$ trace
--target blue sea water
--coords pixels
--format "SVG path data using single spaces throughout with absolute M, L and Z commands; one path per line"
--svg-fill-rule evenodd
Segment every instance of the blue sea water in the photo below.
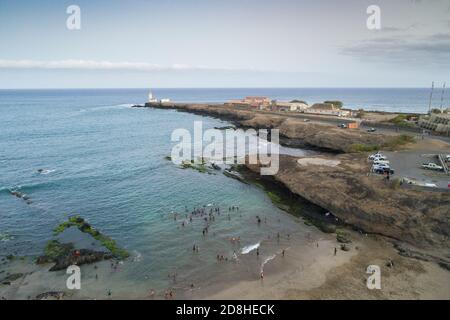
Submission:
M 173 272 L 181 274 L 181 282 L 200 281 L 224 270 L 216 269 L 216 253 L 228 256 L 248 245 L 253 245 L 272 235 L 305 232 L 305 226 L 274 206 L 265 194 L 255 186 L 245 185 L 221 174 L 209 175 L 190 170 L 181 170 L 163 157 L 170 155 L 173 144 L 170 140 L 171 132 L 178 127 L 192 130 L 194 121 L 202 119 L 204 128 L 227 125 L 219 120 L 168 110 L 130 108 L 132 104 L 145 102 L 148 91 L 144 89 L 114 89 L 108 90 L 0 90 L 0 236 L 0 255 L 39 255 L 48 240 L 52 238 L 52 229 L 70 215 L 79 214 L 132 253 L 132 262 L 122 274 L 144 288 L 164 288 L 168 286 L 167 274 Z M 310 101 L 338 98 L 351 105 L 380 106 L 388 110 L 426 111 L 422 107 L 426 93 L 425 89 L 398 90 L 372 89 L 366 91 L 341 89 L 258 89 L 156 89 L 153 94 L 177 101 L 218 102 L 247 95 L 265 95 L 284 100 L 298 98 Z M 185 213 L 185 206 L 190 209 L 210 204 L 221 207 L 224 213 L 212 226 L 207 237 L 202 237 L 203 220 L 197 219 L 183 228 L 180 220 L 174 221 L 172 212 Z M 31 204 L 12 196 L 8 190 L 20 190 L 31 198 Z M 241 211 L 226 219 L 228 206 L 238 205 Z M 266 244 L 265 254 L 270 255 L 281 247 L 276 244 Z M 255 223 L 255 215 L 267 218 L 268 223 L 257 227 Z M 230 244 L 229 237 L 241 237 L 241 245 Z M 192 255 L 192 244 L 200 245 L 200 254 Z M 43 174 L 36 171 L 41 168 L 46 170 Z

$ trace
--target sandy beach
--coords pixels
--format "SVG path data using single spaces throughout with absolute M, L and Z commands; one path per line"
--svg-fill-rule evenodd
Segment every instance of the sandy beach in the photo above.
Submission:
M 347 232 L 351 241 L 348 252 L 341 250 L 338 242 L 333 238 L 333 234 L 325 234 L 321 239 L 312 239 L 305 245 L 292 242 L 290 247 L 286 248 L 284 256 L 280 252 L 264 265 L 264 278 L 260 280 L 257 269 L 253 270 L 254 279 L 228 283 L 223 279 L 219 279 L 199 288 L 188 288 L 177 290 L 174 299 L 229 299 L 233 300 L 260 299 L 450 299 L 450 271 L 443 269 L 435 263 L 401 256 L 389 241 L 374 235 L 364 235 L 354 232 Z M 49 266 L 37 266 L 30 259 L 3 262 L 0 268 L 0 276 L 19 273 L 24 274 L 9 285 L 0 285 L 0 296 L 4 299 L 33 299 L 42 294 L 41 298 L 54 299 L 164 299 L 163 291 L 151 296 L 137 284 L 122 278 L 119 273 L 111 274 L 111 263 L 106 261 L 82 267 L 83 275 L 83 290 L 68 290 L 65 286 L 66 272 L 48 272 Z M 366 269 L 368 265 L 378 265 L 381 269 L 381 290 L 369 290 L 366 285 L 367 274 Z M 247 258 L 257 258 L 254 251 Z M 108 290 L 113 292 L 112 296 L 107 295 Z M 393 266 L 388 266 L 388 261 L 392 261 Z M 335 256 L 333 248 L 338 248 Z M 242 258 L 239 263 L 245 264 Z
M 399 254 L 388 241 L 377 236 L 359 236 L 356 232 L 352 237 L 353 241 L 351 251 L 347 252 L 338 249 L 337 255 L 329 254 L 337 244 L 331 241 L 319 241 L 319 248 L 312 248 L 307 262 L 299 263 L 298 257 L 301 253 L 290 250 L 286 255 L 283 267 L 277 264 L 268 267 L 267 272 L 279 268 L 278 273 L 266 277 L 262 280 L 243 282 L 230 288 L 207 295 L 200 295 L 194 297 L 208 299 L 287 299 L 291 300 L 316 299 L 421 299 L 450 299 L 450 272 L 440 267 L 435 263 L 404 257 Z M 367 276 L 366 269 L 368 265 L 378 265 L 381 269 L 381 290 L 369 290 L 366 285 Z M 390 259 L 394 263 L 393 267 L 386 266 Z

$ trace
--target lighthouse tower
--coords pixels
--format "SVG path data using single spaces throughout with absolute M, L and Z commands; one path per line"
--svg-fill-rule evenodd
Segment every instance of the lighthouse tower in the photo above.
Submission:
M 148 94 L 148 102 L 157 102 L 157 99 L 155 98 L 154 97 L 151 90 L 150 90 Z

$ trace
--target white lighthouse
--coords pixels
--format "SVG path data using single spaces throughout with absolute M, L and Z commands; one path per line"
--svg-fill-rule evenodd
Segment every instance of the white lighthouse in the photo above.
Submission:
M 157 99 L 155 98 L 154 97 L 151 90 L 150 90 L 148 94 L 148 102 L 157 102 Z

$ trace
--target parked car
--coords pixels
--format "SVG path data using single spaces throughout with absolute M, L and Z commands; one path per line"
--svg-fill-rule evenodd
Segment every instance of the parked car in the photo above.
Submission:
M 422 168 L 427 169 L 433 170 L 437 170 L 439 171 L 443 170 L 443 167 L 431 162 L 430 163 L 426 163 L 422 164 Z
M 372 127 L 373 128 L 370 128 L 366 131 L 370 133 L 371 132 L 375 132 L 376 130 L 376 129 Z
M 310 119 L 305 119 L 302 121 L 306 122 L 310 122 Z
M 378 174 L 384 174 L 388 172 L 389 172 L 390 175 L 392 175 L 396 172 L 388 166 L 386 167 L 378 166 L 374 166 L 373 171 L 374 172 Z
M 385 156 L 379 152 L 375 153 L 377 154 L 373 154 L 368 157 L 369 160 L 374 160 L 376 158 L 381 158 L 379 157 L 385 158 L 384 160 L 386 160 L 386 159 Z
M 446 161 L 449 162 L 450 162 L 450 155 L 446 155 Z
M 344 123 L 342 123 L 337 126 L 340 128 L 347 128 L 347 125 Z
M 382 168 L 389 168 L 391 167 L 387 164 L 379 163 L 381 164 L 374 164 L 373 167 L 374 170 Z
M 382 160 L 378 158 L 376 158 L 373 162 L 374 165 L 383 164 L 389 165 L 391 163 L 387 160 Z

